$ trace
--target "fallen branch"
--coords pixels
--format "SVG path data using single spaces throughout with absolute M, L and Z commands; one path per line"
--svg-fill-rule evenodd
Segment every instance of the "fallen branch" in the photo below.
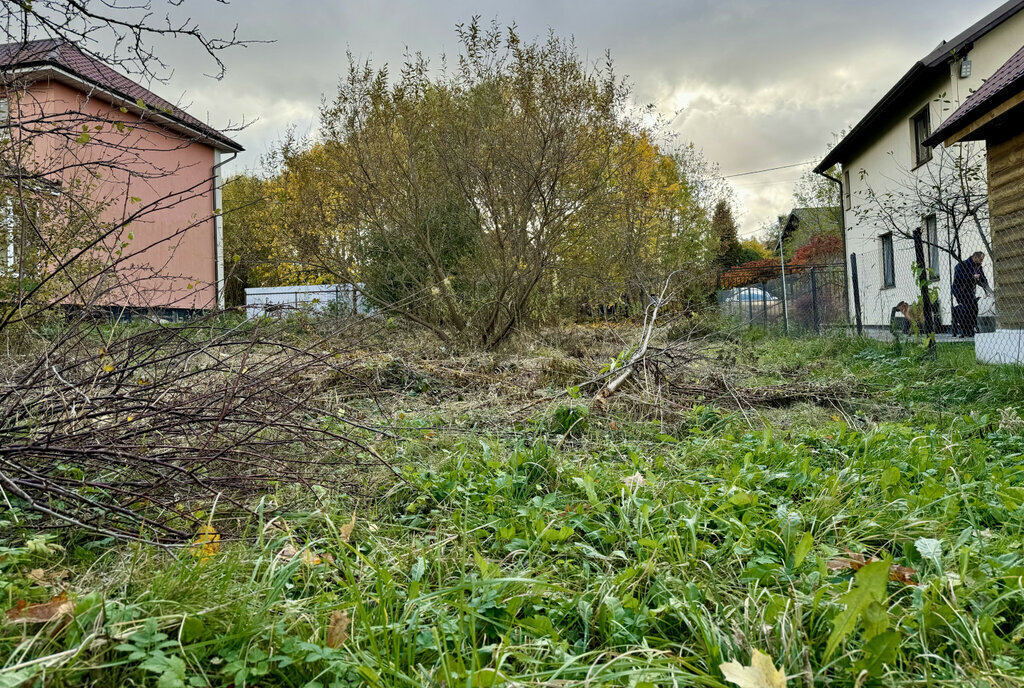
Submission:
M 629 361 L 619 374 L 610 380 L 598 393 L 595 400 L 601 403 L 616 392 L 632 375 L 637 365 L 646 355 L 653 332 L 660 307 L 666 303 L 666 293 L 672 278 L 677 272 L 672 272 L 666 279 L 660 294 L 658 298 L 652 301 L 645 312 L 645 316 L 640 345 L 631 357 Z

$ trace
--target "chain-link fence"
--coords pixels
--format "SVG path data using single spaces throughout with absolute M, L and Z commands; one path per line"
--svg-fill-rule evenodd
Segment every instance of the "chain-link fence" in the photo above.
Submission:
M 849 323 L 846 299 L 846 280 L 843 265 L 802 265 L 798 267 L 786 267 L 784 276 L 781 265 L 767 272 L 764 268 L 732 268 L 723 275 L 723 284 L 735 286 L 718 290 L 718 301 L 720 312 L 739 326 L 776 329 L 789 334 L 819 333 L 847 327 Z
M 887 232 L 878 235 L 874 246 L 862 241 L 851 254 L 849 265 L 852 316 L 859 330 L 871 336 L 884 339 L 903 336 L 921 337 L 932 342 L 952 342 L 973 343 L 979 361 L 995 363 L 1024 363 L 1024 212 L 993 217 L 991 228 L 979 223 L 957 229 L 944 227 L 932 216 L 926 216 L 919 228 L 907 233 Z
M 991 286 L 993 293 L 994 331 L 976 335 L 976 351 L 980 361 L 1024 364 L 1024 210 L 1015 210 L 1024 207 L 1024 196 L 1020 191 L 1020 162 L 997 169 L 992 176 L 993 185 L 990 191 L 992 250 Z M 1002 181 L 1012 176 L 1012 181 Z
M 994 303 L 988 274 L 991 250 L 988 240 L 978 231 L 952 234 L 938 224 L 934 216 L 924 218 L 923 226 L 910 232 L 884 232 L 867 241 L 857 241 L 850 256 L 851 289 L 855 317 L 867 334 L 883 338 L 888 335 L 934 333 L 942 338 L 959 339 L 973 338 L 976 332 L 992 332 L 995 328 Z

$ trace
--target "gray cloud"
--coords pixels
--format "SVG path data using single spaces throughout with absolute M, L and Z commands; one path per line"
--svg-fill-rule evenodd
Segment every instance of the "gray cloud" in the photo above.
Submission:
M 396 0 L 237 0 L 226 6 L 210 2 L 191 4 L 188 11 L 211 33 L 228 33 L 237 22 L 241 37 L 276 41 L 225 52 L 227 72 L 220 82 L 201 76 L 213 66 L 190 46 L 179 43 L 166 46 L 167 60 L 176 68 L 172 79 L 156 88 L 166 97 L 180 96 L 194 114 L 218 126 L 244 118 L 259 120 L 236 136 L 248 151 L 240 157 L 235 169 L 255 167 L 261 153 L 292 126 L 302 133 L 314 130 L 322 95 L 330 96 L 347 64 L 346 51 L 379 64 L 400 64 L 407 49 L 433 57 L 456 50 L 454 26 L 476 15 L 506 23 L 515 21 L 525 37 L 541 36 L 549 29 L 574 38 L 581 53 L 596 61 L 609 49 L 620 73 L 630 77 L 638 102 L 651 103 L 672 120 L 671 129 L 681 140 L 693 142 L 727 174 L 817 159 L 838 130 L 853 124 L 918 58 L 996 6 L 999 0 L 981 2 L 864 0 L 858 3 L 821 0 L 634 0 L 630 3 L 595 0 L 448 1 Z M 738 178 L 733 182 L 742 205 L 742 229 L 747 234 L 790 207 L 793 184 L 800 168 Z

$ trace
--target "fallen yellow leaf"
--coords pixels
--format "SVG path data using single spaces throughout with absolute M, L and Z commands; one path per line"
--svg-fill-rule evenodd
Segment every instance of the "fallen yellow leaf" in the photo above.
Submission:
M 221 536 L 211 525 L 207 524 L 200 528 L 198 537 L 194 540 L 190 549 L 191 553 L 203 564 L 219 552 L 219 541 Z
M 745 666 L 736 661 L 722 663 L 719 667 L 726 680 L 742 688 L 786 688 L 786 678 L 784 673 L 775 667 L 771 657 L 755 649 L 752 657 L 750 666 Z

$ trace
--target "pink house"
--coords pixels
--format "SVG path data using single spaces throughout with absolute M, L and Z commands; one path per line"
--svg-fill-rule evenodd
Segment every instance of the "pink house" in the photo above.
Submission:
M 68 251 L 84 250 L 100 275 L 70 299 L 103 305 L 166 310 L 205 309 L 223 305 L 224 268 L 222 219 L 220 213 L 221 165 L 243 150 L 236 142 L 70 44 L 52 40 L 0 45 L 0 71 L 4 91 L 0 111 L 7 127 L 4 142 L 4 178 L 35 179 L 40 192 L 82 206 L 74 197 L 89 199 L 91 227 L 82 230 L 82 245 Z M 6 267 L 12 271 L 18 258 L 13 219 L 3 220 L 9 229 Z M 63 258 L 51 253 L 43 258 L 51 268 Z M 8 215 L 14 203 L 9 190 L 4 191 Z

